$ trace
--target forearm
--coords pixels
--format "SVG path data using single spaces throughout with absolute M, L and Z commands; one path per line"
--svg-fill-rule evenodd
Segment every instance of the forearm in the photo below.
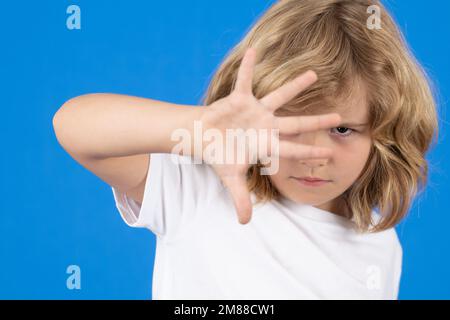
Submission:
M 149 153 L 171 153 L 172 148 L 180 141 L 171 141 L 171 135 L 177 128 L 185 128 L 191 132 L 193 138 L 193 131 L 194 121 L 200 119 L 205 107 L 197 106 L 179 105 L 145 98 L 115 94 L 101 94 L 91 94 L 79 96 L 69 100 L 57 111 L 53 119 L 53 124 L 58 141 L 67 151 L 84 157 L 101 158 L 117 157 Z

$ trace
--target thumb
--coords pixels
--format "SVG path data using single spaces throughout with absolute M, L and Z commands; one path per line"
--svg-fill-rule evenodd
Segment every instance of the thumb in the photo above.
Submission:
M 252 214 L 252 205 L 250 193 L 248 189 L 245 176 L 238 176 L 236 177 L 231 177 L 226 179 L 225 184 L 229 190 L 233 199 L 234 205 L 237 211 L 238 219 L 241 224 L 246 224 L 250 221 Z

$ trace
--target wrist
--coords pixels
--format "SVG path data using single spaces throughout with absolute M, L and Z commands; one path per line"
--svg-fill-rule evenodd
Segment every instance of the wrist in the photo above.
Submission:
M 190 156 L 201 161 L 201 157 L 203 148 L 202 144 L 204 127 L 203 123 L 204 121 L 204 116 L 207 111 L 207 107 L 203 106 L 183 106 L 176 115 L 176 119 L 169 119 L 169 121 L 174 120 L 174 124 L 172 127 L 169 138 L 171 142 L 170 145 L 170 149 L 166 152 L 186 156 Z

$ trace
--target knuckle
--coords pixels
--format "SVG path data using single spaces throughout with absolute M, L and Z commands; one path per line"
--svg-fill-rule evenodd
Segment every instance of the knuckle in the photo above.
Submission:
M 316 117 L 316 123 L 318 128 L 322 127 L 321 126 L 322 120 L 322 115 L 321 117 L 320 115 Z
M 274 100 L 276 104 L 282 103 L 281 102 L 283 98 L 283 97 L 282 93 L 278 90 L 276 92 L 275 90 L 272 94 L 273 102 Z
M 235 107 L 240 107 L 245 104 L 248 98 L 245 94 L 238 92 L 233 92 L 230 96 L 230 103 Z
M 239 104 L 241 100 L 241 94 L 235 91 L 230 94 L 229 99 L 230 104 L 235 105 Z
M 300 117 L 296 119 L 294 129 L 297 132 L 301 132 L 304 127 L 305 127 L 304 122 L 304 118 Z

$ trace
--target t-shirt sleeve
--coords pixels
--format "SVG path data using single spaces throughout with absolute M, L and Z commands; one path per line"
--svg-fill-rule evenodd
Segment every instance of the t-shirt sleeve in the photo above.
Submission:
M 203 163 L 195 163 L 191 157 L 165 153 L 151 153 L 144 191 L 143 200 L 141 205 L 116 188 L 111 186 L 117 208 L 122 218 L 128 226 L 146 228 L 158 236 L 164 238 L 171 238 L 177 235 L 184 226 L 200 218 L 201 207 L 206 206 L 223 186 L 210 165 Z

